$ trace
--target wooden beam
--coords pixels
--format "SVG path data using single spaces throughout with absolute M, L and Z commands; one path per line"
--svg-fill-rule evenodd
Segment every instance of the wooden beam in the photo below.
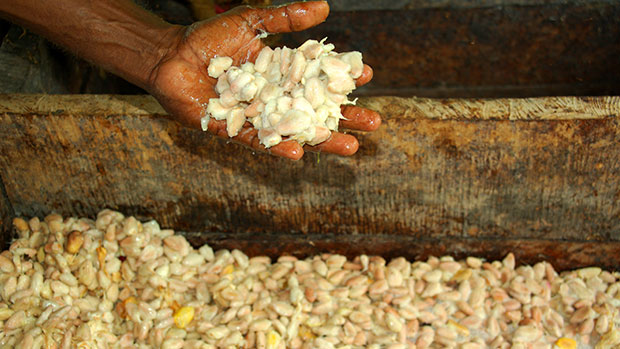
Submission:
M 555 244 L 565 240 L 602 246 L 620 241 L 620 110 L 618 97 L 475 100 L 452 100 L 385 98 L 365 98 L 359 104 L 377 108 L 385 118 L 382 128 L 371 134 L 358 134 L 361 144 L 359 153 L 350 158 L 309 154 L 297 163 L 256 153 L 196 130 L 186 129 L 169 120 L 153 99 L 143 96 L 11 96 L 0 96 L 0 170 L 11 205 L 17 215 L 42 216 L 53 211 L 66 215 L 93 216 L 106 206 L 143 219 L 156 219 L 164 226 L 182 231 L 299 238 L 308 234 L 360 242 L 359 249 L 369 248 L 373 237 L 394 237 L 394 241 L 428 239 L 435 241 L 497 241 L 502 239 Z M 403 251 L 396 242 L 393 251 Z

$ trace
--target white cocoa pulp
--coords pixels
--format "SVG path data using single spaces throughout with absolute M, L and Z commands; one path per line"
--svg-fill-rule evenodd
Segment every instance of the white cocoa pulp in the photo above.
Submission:
M 280 143 L 285 136 L 302 144 L 316 145 L 328 139 L 333 131 L 337 131 L 339 120 L 344 118 L 339 107 L 343 104 L 353 104 L 347 97 L 355 88 L 355 80 L 361 76 L 363 69 L 362 56 L 360 52 L 335 53 L 333 44 L 325 44 L 324 41 L 308 40 L 297 49 L 264 47 L 259 54 L 255 63 L 247 62 L 239 67 L 232 66 L 232 59 L 228 57 L 216 57 L 211 60 L 208 68 L 209 76 L 218 79 L 215 89 L 220 97 L 210 99 L 205 115 L 200 122 L 206 132 L 209 119 L 227 120 L 227 133 L 230 138 L 236 136 L 247 120 L 259 131 L 258 135 L 261 144 L 268 148 Z

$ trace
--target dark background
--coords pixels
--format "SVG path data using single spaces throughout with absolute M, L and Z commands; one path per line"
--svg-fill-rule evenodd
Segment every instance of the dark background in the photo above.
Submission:
M 326 22 L 319 26 L 300 33 L 270 36 L 267 40 L 271 46 L 284 45 L 295 47 L 307 39 L 328 37 L 338 51 L 358 50 L 363 53 L 365 62 L 374 67 L 375 75 L 372 83 L 356 91 L 357 95 L 385 95 L 439 97 L 510 97 L 576 95 L 619 95 L 620 89 L 620 1 L 570 1 L 496 0 L 391 1 L 379 0 L 369 1 L 335 0 L 330 2 L 332 12 Z M 20 27 L 0 21 L 0 93 L 92 93 L 139 94 L 145 92 L 114 76 L 77 58 Z M 173 23 L 188 24 L 243 3 L 239 1 L 187 0 L 140 0 L 139 4 Z M 246 0 L 253 5 L 280 4 L 285 1 Z

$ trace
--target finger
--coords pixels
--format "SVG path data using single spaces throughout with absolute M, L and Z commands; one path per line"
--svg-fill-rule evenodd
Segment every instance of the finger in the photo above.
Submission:
M 256 150 L 278 156 L 294 160 L 298 160 L 303 156 L 304 152 L 301 146 L 296 141 L 284 141 L 267 149 L 264 145 L 260 144 L 260 140 L 258 137 L 258 131 L 253 128 L 245 128 L 240 132 L 238 136 L 233 137 L 232 140 L 248 146 Z
M 269 33 L 280 33 L 305 30 L 321 23 L 326 19 L 329 13 L 329 4 L 325 1 L 311 1 L 294 3 L 285 6 L 264 8 L 251 9 L 241 14 L 252 29 L 261 29 Z
M 368 65 L 364 64 L 363 71 L 361 75 L 361 76 L 356 79 L 356 86 L 359 87 L 366 84 L 367 83 L 371 80 L 373 76 L 373 72 L 372 68 Z
M 208 128 L 210 132 L 220 137 L 231 140 L 235 142 L 249 147 L 260 152 L 266 153 L 294 160 L 298 160 L 303 156 L 304 152 L 299 143 L 292 141 L 284 141 L 275 146 L 268 148 L 261 144 L 258 136 L 258 132 L 256 129 L 249 127 L 244 127 L 236 137 L 229 138 L 226 129 L 226 123 L 222 120 L 215 120 L 211 119 L 209 122 Z
M 352 155 L 357 152 L 359 146 L 359 142 L 354 136 L 341 133 L 337 132 L 333 132 L 328 140 L 315 146 L 310 146 L 308 145 L 304 146 L 304 150 L 311 152 L 323 152 L 335 154 L 343 156 L 348 156 Z
M 372 110 L 351 105 L 345 105 L 341 107 L 341 111 L 345 119 L 341 119 L 339 125 L 344 128 L 365 131 L 374 131 L 382 124 L 381 116 L 376 112 Z
M 227 132 L 226 129 L 226 122 L 223 120 L 216 120 L 212 118 L 210 118 L 208 124 L 208 131 L 213 134 L 220 137 L 224 138 L 228 138 Z

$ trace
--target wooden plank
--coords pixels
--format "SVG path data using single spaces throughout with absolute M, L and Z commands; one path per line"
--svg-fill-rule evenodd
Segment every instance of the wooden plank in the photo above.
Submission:
M 330 12 L 349 11 L 390 10 L 422 9 L 429 8 L 476 8 L 502 6 L 516 5 L 525 6 L 541 6 L 541 0 L 367 0 L 363 1 L 353 0 L 329 0 Z M 548 5 L 595 3 L 599 3 L 604 2 L 609 3 L 615 0 L 546 0 L 543 4 Z M 283 5 L 289 2 L 286 0 L 272 0 L 271 5 Z
M 411 260 L 425 260 L 430 256 L 452 256 L 457 259 L 465 258 L 469 256 L 477 256 L 492 260 L 501 260 L 509 251 L 514 253 L 518 264 L 528 264 L 532 265 L 541 261 L 548 261 L 558 270 L 567 270 L 590 266 L 597 266 L 613 270 L 620 270 L 620 242 L 601 242 L 531 239 L 472 239 L 446 238 L 438 239 L 388 235 L 335 235 L 331 234 L 309 235 L 267 234 L 216 234 L 185 233 L 186 238 L 195 246 L 201 246 L 206 243 L 215 249 L 240 249 L 250 256 L 267 255 L 274 259 L 283 254 L 302 258 L 326 252 L 342 254 L 350 258 L 363 254 L 383 256 L 386 260 L 401 256 Z
M 14 218 L 14 214 L 5 189 L 3 181 L 0 175 L 0 247 L 5 247 L 9 242 L 11 237 L 12 231 L 12 219 Z
M 156 218 L 162 225 L 184 231 L 260 234 L 273 233 L 286 234 L 383 235 L 416 238 L 524 239 L 620 242 L 620 127 L 618 97 L 582 98 L 479 100 L 442 100 L 387 98 L 366 98 L 359 103 L 379 107 L 385 119 L 383 127 L 371 134 L 359 134 L 361 151 L 351 158 L 310 154 L 298 163 L 255 153 L 195 130 L 187 129 L 167 120 L 151 97 L 79 96 L 1 96 L 0 101 L 0 174 L 5 180 L 6 191 L 17 216 L 40 216 L 55 211 L 64 215 L 94 216 L 98 210 L 108 207 L 143 218 Z
M 614 57 L 620 56 L 620 46 L 616 43 L 620 34 L 620 3 L 611 1 L 568 1 L 524 6 L 502 1 L 502 6 L 478 7 L 449 6 L 429 8 L 332 12 L 325 23 L 303 32 L 287 34 L 272 39 L 274 45 L 296 47 L 308 38 L 328 38 L 339 51 L 356 50 L 363 52 L 365 61 L 376 70 L 373 82 L 359 90 L 359 95 L 390 95 L 438 97 L 485 97 L 571 95 L 620 95 L 620 68 Z
M 512 99 L 508 98 L 486 99 L 460 99 L 456 98 L 444 99 L 386 97 L 361 99 L 358 105 L 374 110 L 381 111 L 382 115 L 401 117 L 408 119 L 461 120 L 497 120 L 530 120 L 534 121 L 549 120 L 580 120 L 614 118 L 619 117 L 620 105 L 620 97 L 614 96 L 601 97 L 553 97 Z

